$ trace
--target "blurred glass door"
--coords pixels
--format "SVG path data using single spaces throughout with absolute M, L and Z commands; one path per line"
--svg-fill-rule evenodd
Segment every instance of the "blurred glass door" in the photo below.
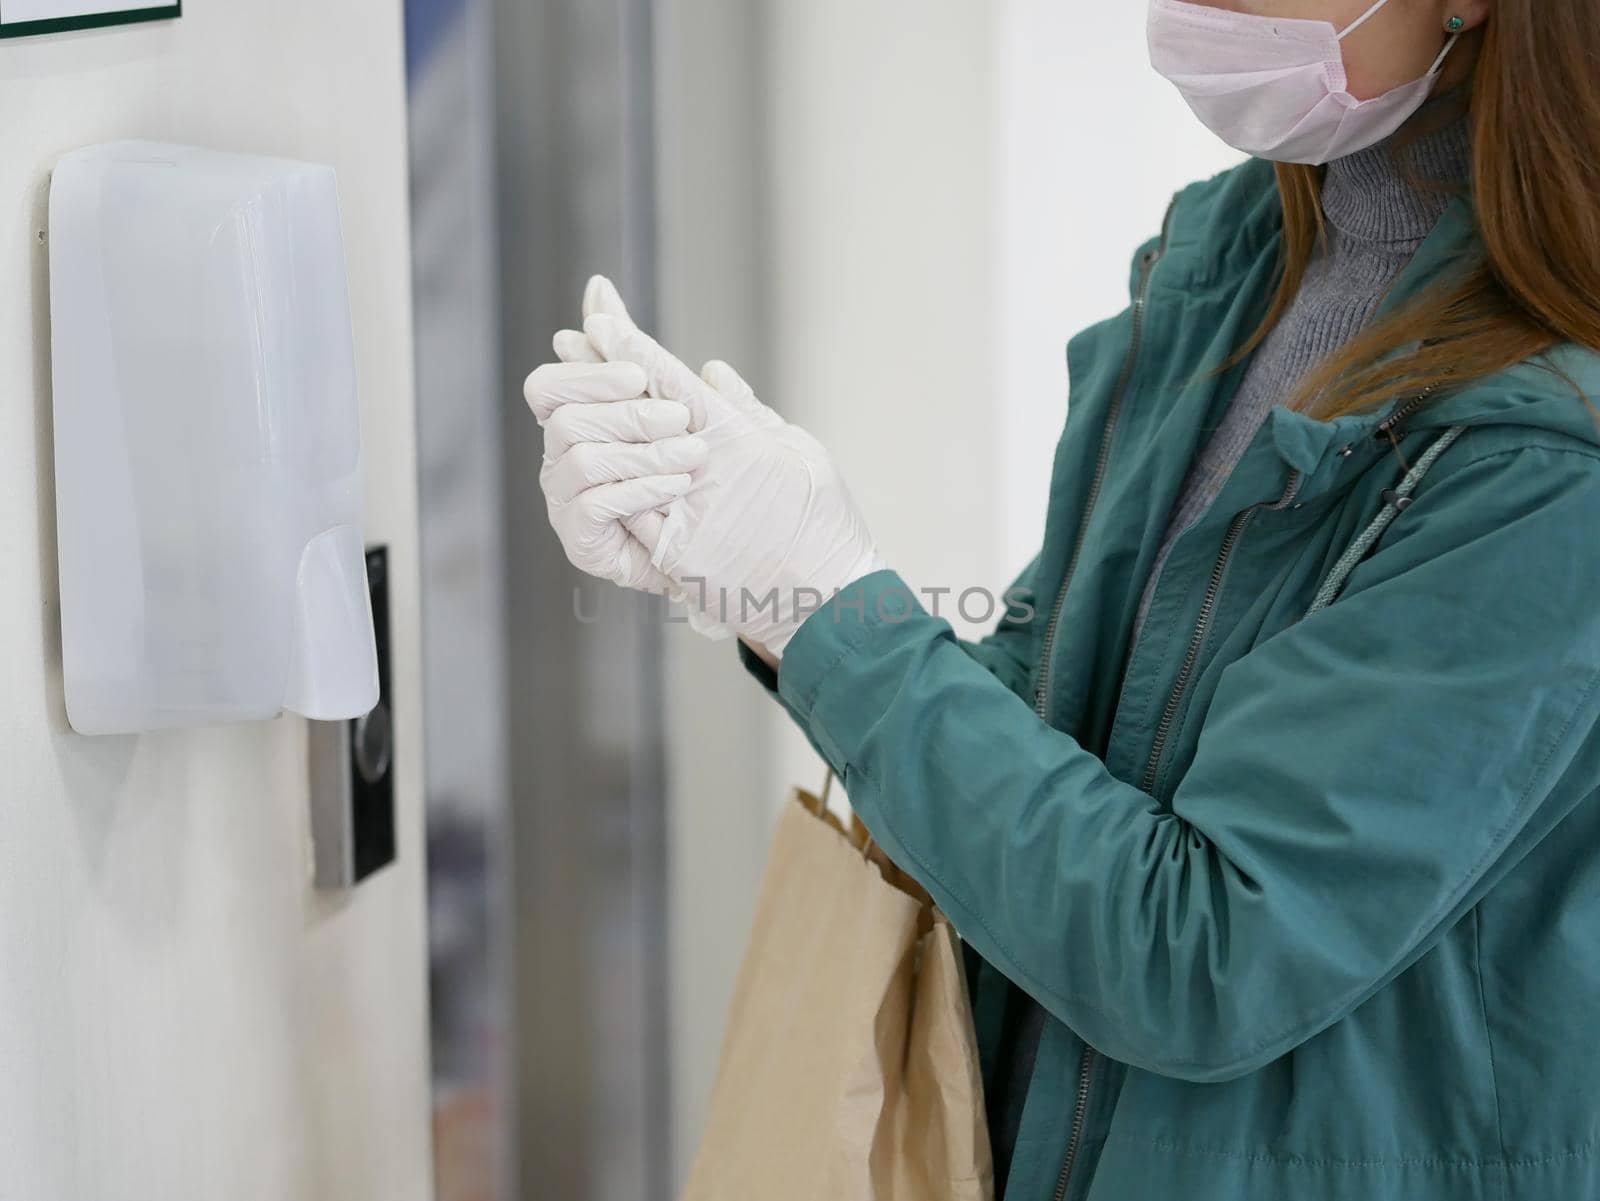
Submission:
M 670 1196 L 660 613 L 647 601 L 589 585 L 569 566 L 547 526 L 537 481 L 542 439 L 519 398 L 522 375 L 549 356 L 550 332 L 575 323 L 584 280 L 592 270 L 612 273 L 648 322 L 654 297 L 651 28 L 647 0 L 406 0 L 421 510 L 436 1161 L 440 1201 L 645 1201 Z

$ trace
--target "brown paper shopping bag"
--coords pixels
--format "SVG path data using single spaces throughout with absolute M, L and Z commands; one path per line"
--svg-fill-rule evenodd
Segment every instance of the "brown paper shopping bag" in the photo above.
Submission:
M 873 848 L 858 824 L 849 832 L 816 797 L 797 792 L 781 818 L 765 874 L 751 940 L 736 984 L 708 1124 L 682 1201 L 991 1201 L 991 1161 L 968 995 L 956 936 L 922 891 Z

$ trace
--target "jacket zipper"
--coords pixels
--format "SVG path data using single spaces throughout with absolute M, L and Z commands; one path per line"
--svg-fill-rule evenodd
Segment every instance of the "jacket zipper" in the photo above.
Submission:
M 1079 1066 L 1080 1080 L 1075 1103 L 1069 1141 L 1057 1182 L 1052 1201 L 1064 1201 L 1079 1146 L 1081 1142 L 1089 1098 L 1091 1074 L 1094 1065 L 1095 1051 L 1085 1043 Z
M 1159 245 L 1144 255 L 1134 300 L 1129 348 L 1116 382 L 1097 457 L 1095 470 L 1070 559 L 1056 597 L 1041 646 L 1040 665 L 1034 708 L 1041 719 L 1048 722 L 1048 702 L 1052 653 L 1065 598 L 1083 550 L 1088 528 L 1104 483 L 1114 439 L 1141 346 L 1148 293 L 1153 270 L 1166 251 L 1174 202 L 1168 209 L 1163 225 Z M 1079 1066 L 1079 1083 L 1067 1145 L 1052 1201 L 1063 1201 L 1082 1138 L 1090 1092 L 1091 1076 L 1097 1053 L 1085 1043 Z
M 1255 504 L 1236 516 L 1225 537 L 1177 680 L 1161 716 L 1143 780 L 1143 790 L 1153 796 L 1166 745 L 1205 640 L 1232 552 L 1252 517 L 1262 509 L 1282 509 L 1292 502 L 1302 482 L 1302 472 L 1292 471 L 1283 495 L 1275 504 Z M 1387 437 L 1429 399 L 1433 389 L 1430 387 L 1403 404 L 1374 428 L 1374 438 Z
M 1200 610 L 1176 681 L 1161 715 L 1143 779 L 1143 791 L 1154 796 L 1161 760 L 1211 625 L 1231 558 L 1244 532 L 1256 514 L 1263 510 L 1281 510 L 1290 504 L 1299 491 L 1304 476 L 1298 469 L 1290 472 L 1283 494 L 1276 502 L 1259 502 L 1236 515 L 1229 527 L 1211 574 Z
M 1161 716 L 1142 783 L 1146 794 L 1154 795 L 1162 759 L 1180 707 L 1208 633 L 1231 556 L 1245 529 L 1256 513 L 1264 509 L 1282 509 L 1292 502 L 1304 479 L 1300 471 L 1291 471 L 1283 496 L 1276 502 L 1253 505 L 1235 517 L 1226 535 L 1212 574 L 1178 677 Z M 1392 436 L 1393 431 L 1428 400 L 1433 390 L 1428 388 L 1402 405 L 1374 428 L 1374 436 L 1380 438 Z
M 1374 428 L 1374 436 L 1380 438 L 1385 437 L 1419 408 L 1428 400 L 1433 390 L 1430 386 L 1397 409 Z
M 1149 282 L 1155 266 L 1165 252 L 1171 213 L 1169 208 L 1159 246 L 1145 256 L 1135 298 L 1130 346 L 1114 391 L 1083 516 L 1063 581 L 1058 591 L 1042 644 L 1039 675 L 1034 706 L 1039 717 L 1046 720 L 1052 651 L 1066 593 L 1074 574 L 1085 542 L 1088 526 L 1103 486 L 1113 440 L 1140 347 Z M 1288 478 L 1284 492 L 1277 502 L 1254 504 L 1234 519 L 1225 537 L 1178 678 L 1164 709 L 1145 773 L 1144 791 L 1152 794 L 1165 747 L 1207 635 L 1233 551 L 1254 514 L 1263 509 L 1281 510 L 1294 501 L 1304 477 L 1297 469 Z M 1096 1051 L 1085 1043 L 1079 1066 L 1079 1081 L 1067 1146 L 1051 1201 L 1064 1201 L 1085 1127 Z M 1429 398 L 1426 390 L 1385 419 L 1374 431 L 1384 437 Z
M 1036 687 L 1035 710 L 1042 719 L 1048 720 L 1047 714 L 1052 652 L 1067 590 L 1072 580 L 1083 549 L 1089 524 L 1100 495 L 1108 468 L 1111 449 L 1142 340 L 1148 289 L 1153 269 L 1166 250 L 1171 213 L 1170 207 L 1162 231 L 1160 244 L 1143 257 L 1139 282 L 1134 299 L 1130 345 L 1117 380 L 1097 456 L 1096 465 L 1069 563 L 1054 602 L 1041 647 L 1039 678 Z

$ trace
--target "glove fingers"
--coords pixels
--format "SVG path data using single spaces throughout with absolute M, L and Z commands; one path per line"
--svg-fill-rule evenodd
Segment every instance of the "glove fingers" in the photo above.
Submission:
M 559 459 L 575 445 L 583 443 L 648 443 L 684 434 L 690 417 L 687 407 L 678 402 L 647 397 L 628 400 L 564 406 L 553 413 L 544 425 L 545 459 L 552 462 Z
M 553 351 L 563 363 L 600 363 L 605 361 L 594 348 L 584 333 L 579 330 L 564 329 L 557 332 L 552 339 Z
M 524 382 L 524 396 L 541 425 L 557 409 L 566 404 L 633 399 L 643 394 L 647 380 L 636 364 L 629 362 L 594 363 L 548 363 L 540 366 Z
M 647 390 L 652 395 L 685 403 L 691 410 L 690 430 L 703 429 L 708 419 L 708 404 L 716 394 L 683 363 L 635 326 L 603 312 L 585 318 L 584 330 L 593 346 L 609 363 L 629 362 L 643 369 L 647 378 Z
M 704 466 L 709 451 L 702 440 L 693 436 L 682 436 L 641 444 L 617 443 L 579 443 L 558 459 L 545 462 L 541 469 L 541 485 L 547 497 L 558 504 L 571 503 L 592 489 L 647 477 L 674 476 L 695 471 Z M 629 516 L 640 510 L 630 510 L 614 516 Z
M 655 552 L 661 540 L 663 529 L 667 520 L 667 514 L 659 510 L 653 510 L 625 519 L 623 523 L 625 528 L 645 550 L 653 560 Z
M 585 289 L 582 311 L 585 318 L 598 313 L 608 314 L 629 325 L 637 326 L 615 286 L 606 276 L 597 274 L 591 277 Z
M 618 520 L 609 520 L 597 525 L 585 528 L 581 537 L 562 543 L 570 561 L 582 571 L 625 587 L 666 595 L 675 588 L 670 579 L 652 565 L 649 552 L 627 532 Z
M 689 513 L 687 505 L 673 505 L 662 510 L 660 524 L 651 529 L 652 537 L 648 540 L 640 539 L 650 548 L 653 565 L 669 574 L 675 574 L 697 525 Z
M 596 528 L 612 526 L 623 533 L 621 520 L 670 505 L 672 501 L 686 493 L 692 485 L 691 477 L 686 473 L 669 475 L 649 476 L 593 487 L 584 492 L 576 503 L 582 507 L 584 518 Z
M 615 569 L 612 579 L 621 586 L 659 594 L 669 594 L 674 588 L 673 582 L 667 576 L 652 565 L 648 551 L 633 537 L 627 534 L 623 525 L 615 527 L 624 531 L 620 551 L 615 561 Z
M 721 360 L 712 360 L 704 365 L 701 372 L 701 379 L 727 401 L 729 407 L 750 420 L 762 425 L 781 425 L 783 421 L 774 411 L 760 401 L 751 387 L 731 365 Z
M 754 391 L 732 366 L 723 360 L 711 360 L 703 366 L 701 374 L 703 380 L 730 400 L 739 403 L 755 400 Z

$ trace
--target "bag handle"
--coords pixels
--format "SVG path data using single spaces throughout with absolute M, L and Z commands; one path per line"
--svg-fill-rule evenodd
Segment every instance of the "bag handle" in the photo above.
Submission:
M 857 849 L 864 859 L 871 859 L 877 845 L 872 835 L 852 813 L 849 828 L 837 822 L 843 832 L 857 844 Z M 808 799 L 816 801 L 814 808 L 808 804 L 816 816 L 821 817 L 829 815 L 829 800 L 836 775 L 829 766 L 820 793 Z M 802 796 L 809 795 L 802 792 Z
M 1385 505 L 1373 520 L 1351 544 L 1329 572 L 1306 613 L 1307 618 L 1325 608 L 1338 598 L 1353 571 L 1366 556 L 1399 514 L 1412 503 L 1412 495 L 1437 460 L 1466 430 L 1466 426 L 1456 426 L 1448 429 L 1432 443 L 1416 464 L 1410 467 L 1397 487 L 1383 493 Z
M 921 918 L 921 932 L 925 934 L 932 924 L 931 912 L 934 907 L 933 899 L 923 886 L 891 860 L 857 816 L 852 813 L 848 826 L 829 810 L 827 802 L 836 774 L 829 768 L 819 795 L 797 790 L 802 801 L 813 814 L 851 841 L 864 862 L 875 866 L 886 882 L 919 902 L 925 908 Z

